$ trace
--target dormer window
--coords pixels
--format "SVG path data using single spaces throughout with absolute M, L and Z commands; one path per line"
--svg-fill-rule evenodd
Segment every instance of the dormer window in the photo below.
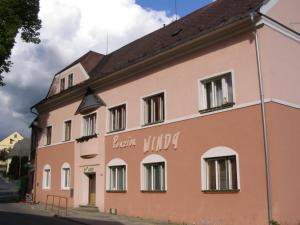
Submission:
M 65 89 L 65 78 L 62 78 L 60 81 L 60 91 L 64 91 Z
M 68 88 L 72 87 L 73 85 L 73 74 L 69 74 L 68 77 Z

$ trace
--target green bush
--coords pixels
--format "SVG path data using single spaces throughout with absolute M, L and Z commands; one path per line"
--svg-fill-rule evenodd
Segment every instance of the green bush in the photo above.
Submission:
M 280 225 L 280 223 L 276 222 L 278 221 L 272 220 L 271 223 L 273 225 Z
M 21 199 L 23 199 L 24 198 L 26 193 L 27 193 L 28 180 L 28 176 L 22 176 L 21 178 L 20 176 L 19 183 L 19 194 Z
M 28 161 L 28 157 L 22 157 L 21 160 L 21 174 L 19 174 L 19 170 L 20 162 L 19 163 L 20 158 L 16 156 L 15 156 L 11 158 L 13 159 L 12 160 L 9 166 L 9 169 L 8 174 L 10 178 L 15 180 L 19 178 L 19 176 L 22 176 L 27 175 L 28 171 L 27 163 Z

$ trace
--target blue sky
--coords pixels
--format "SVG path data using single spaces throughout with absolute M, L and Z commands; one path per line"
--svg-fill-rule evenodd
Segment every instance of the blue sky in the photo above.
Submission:
M 136 3 L 140 5 L 144 8 L 150 8 L 156 10 L 166 10 L 169 15 L 171 14 L 175 14 L 175 0 L 136 0 Z M 177 0 L 177 11 L 180 17 L 182 17 L 196 10 L 196 9 L 200 8 L 209 3 L 213 1 L 209 0 Z
M 29 44 L 22 42 L 18 36 L 13 50 L 11 59 L 13 63 L 11 70 L 5 77 L 6 86 L 0 88 L 0 140 L 14 131 L 17 131 L 25 136 L 30 136 L 30 130 L 28 127 L 35 116 L 30 112 L 30 107 L 45 97 L 47 93 L 53 77 L 56 73 L 88 51 L 91 50 L 106 54 L 106 46 L 107 34 L 109 31 L 109 53 L 142 36 L 160 28 L 165 24 L 169 24 L 173 22 L 175 13 L 174 0 L 89 0 L 89 4 L 82 0 L 40 0 L 41 7 L 39 16 L 42 20 L 41 41 L 40 45 Z M 211 2 L 211 0 L 177 0 L 177 11 L 180 18 Z

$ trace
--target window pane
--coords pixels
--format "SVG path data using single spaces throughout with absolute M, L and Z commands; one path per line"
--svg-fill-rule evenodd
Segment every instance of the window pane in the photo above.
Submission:
M 145 165 L 145 189 L 148 190 L 152 190 L 152 182 L 151 169 L 151 165 Z
M 126 105 L 123 105 L 110 109 L 110 125 L 111 123 L 110 131 L 115 131 L 123 129 L 125 129 L 126 123 Z
M 153 123 L 158 122 L 164 120 L 164 94 L 159 94 L 157 95 L 145 98 L 144 101 L 144 108 L 145 112 L 144 119 L 145 124 Z
M 68 88 L 72 87 L 73 85 L 73 74 L 70 74 L 68 77 Z
M 153 166 L 154 172 L 153 171 L 154 179 L 153 177 L 154 183 L 154 190 L 161 190 L 161 179 L 160 166 L 161 165 L 157 164 Z
M 216 95 L 216 100 L 215 104 L 217 104 L 214 106 L 221 106 L 223 103 L 222 87 L 222 82 L 221 78 L 219 79 L 214 81 L 216 90 L 215 97 Z
M 111 167 L 110 172 L 110 185 L 111 183 L 110 188 L 111 190 L 115 190 L 116 188 L 116 169 L 113 167 Z
M 48 187 L 46 188 L 50 187 L 50 169 L 46 169 L 44 170 L 45 178 L 45 187 Z
M 46 128 L 46 144 L 49 145 L 51 144 L 52 128 L 52 127 L 50 126 Z
M 213 104 L 213 97 L 212 88 L 212 84 L 211 82 L 207 82 L 205 85 L 207 100 L 206 98 L 207 102 L 207 108 L 211 108 L 213 107 L 212 102 Z
M 117 180 L 118 186 L 118 190 L 124 190 L 125 188 L 124 184 L 125 184 L 124 180 L 125 178 L 124 174 L 125 170 L 125 167 L 119 167 L 117 168 L 118 172 L 118 176 Z
M 231 186 L 233 187 L 230 187 L 234 190 L 238 189 L 237 180 L 237 171 L 236 158 L 234 157 L 235 158 L 230 158 L 231 170 Z
M 67 121 L 66 123 L 65 121 L 65 141 L 69 141 L 71 138 L 71 121 Z
M 219 184 L 220 190 L 225 190 L 229 189 L 227 187 L 227 178 L 226 174 L 227 176 L 226 164 L 226 160 L 224 159 L 220 159 L 219 161 L 218 159 L 218 163 L 219 177 Z
M 60 81 L 60 91 L 66 90 L 65 89 L 65 78 L 62 78 Z
M 227 84 L 228 98 L 228 102 L 233 102 L 233 96 L 232 81 L 231 74 L 230 74 L 226 76 L 225 79 Z
M 68 168 L 63 168 L 64 187 L 67 188 L 65 187 L 69 187 L 70 173 L 70 169 Z
M 84 136 L 94 135 L 96 132 L 96 113 L 89 115 L 84 117 Z
M 216 190 L 216 175 L 215 164 L 215 160 L 208 160 L 207 164 L 208 166 L 208 190 Z

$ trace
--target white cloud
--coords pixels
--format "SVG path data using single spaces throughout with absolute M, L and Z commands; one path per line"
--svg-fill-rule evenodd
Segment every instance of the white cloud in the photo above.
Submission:
M 19 37 L 13 50 L 11 59 L 14 64 L 10 73 L 5 75 L 5 81 L 8 87 L 0 88 L 0 100 L 3 105 L 5 102 L 5 110 L 0 110 L 1 114 L 5 114 L 6 117 L 0 116 L 0 124 L 8 126 L 16 126 L 19 129 L 26 130 L 24 124 L 29 123 L 32 118 L 28 112 L 31 105 L 44 97 L 51 82 L 53 75 L 65 66 L 82 55 L 87 51 L 92 50 L 105 54 L 106 52 L 106 42 L 107 32 L 109 35 L 109 52 L 113 51 L 134 40 L 173 21 L 175 17 L 168 17 L 165 11 L 156 11 L 143 8 L 136 4 L 134 0 L 40 0 L 40 16 L 43 26 L 40 32 L 41 42 L 39 45 L 30 44 L 22 42 Z M 14 120 L 12 125 L 5 121 Z M 7 130 L 15 130 L 12 127 Z

